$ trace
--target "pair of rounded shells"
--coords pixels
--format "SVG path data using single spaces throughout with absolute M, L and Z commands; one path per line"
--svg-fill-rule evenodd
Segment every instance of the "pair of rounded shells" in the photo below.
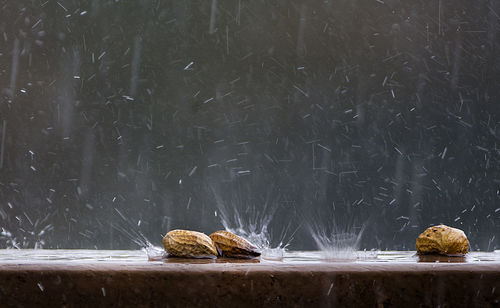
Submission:
M 256 246 L 255 246 L 245 239 L 227 231 L 218 231 L 213 233 L 209 236 L 203 233 L 189 230 L 172 230 L 165 235 L 163 239 L 163 245 L 169 256 L 175 257 L 194 258 L 215 258 L 218 256 L 238 258 L 251 258 L 260 256 L 260 253 Z
M 469 242 L 466 236 L 462 230 L 443 225 L 439 225 L 430 227 L 418 236 L 416 243 L 417 253 L 422 254 L 459 255 L 463 255 L 467 253 L 469 249 Z

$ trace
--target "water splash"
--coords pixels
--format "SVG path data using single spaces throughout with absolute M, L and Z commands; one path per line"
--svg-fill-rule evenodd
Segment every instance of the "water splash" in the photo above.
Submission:
M 271 193 L 268 194 L 262 205 L 255 206 L 257 204 L 247 201 L 243 201 L 239 195 L 232 195 L 230 202 L 224 202 L 221 196 L 212 187 L 212 191 L 216 201 L 216 204 L 221 222 L 226 230 L 244 238 L 251 242 L 261 250 L 261 258 L 272 260 L 281 260 L 284 256 L 288 244 L 293 237 L 293 233 L 287 242 L 284 241 L 287 235 L 290 225 L 284 229 L 277 244 L 273 245 L 272 233 L 269 228 L 277 209 L 279 203 L 275 200 L 271 200 Z M 231 203 L 231 208 L 226 205 Z
M 17 229 L 7 229 L 1 226 L 0 233 L 0 246 L 8 249 L 12 248 L 19 249 L 26 249 L 30 248 L 37 249 L 43 249 L 46 244 L 46 239 L 49 238 L 54 229 L 52 224 L 43 225 L 47 219 L 47 217 L 41 220 L 37 219 L 33 221 L 26 212 L 22 215 L 16 216 L 18 223 Z M 0 217 L 3 218 L 0 212 Z
M 329 229 L 328 227 L 320 227 L 316 225 L 316 227 L 310 226 L 309 230 L 314 241 L 321 252 L 325 260 L 357 260 L 361 256 L 358 252 L 360 241 L 364 231 L 365 226 L 362 227 L 360 231 L 356 233 L 353 228 L 340 228 L 335 226 Z
M 133 242 L 136 243 L 147 256 L 149 261 L 157 261 L 161 260 L 165 258 L 167 254 L 163 247 L 156 246 L 151 243 L 137 228 L 133 223 L 122 214 L 119 210 L 115 208 L 115 210 L 120 216 L 123 220 L 126 225 L 127 226 L 123 226 L 119 224 L 111 224 L 112 228 L 118 231 L 127 237 Z
M 167 253 L 166 252 L 162 247 L 155 246 L 153 245 L 149 242 L 147 242 L 147 245 L 140 250 L 147 254 L 147 256 L 149 261 L 160 261 L 166 258 Z
M 242 237 L 246 239 L 258 247 L 261 252 L 261 258 L 271 260 L 279 260 L 283 259 L 285 254 L 286 248 L 289 244 L 283 244 L 282 240 L 275 248 L 271 247 L 270 240 L 270 236 L 267 230 L 267 226 L 264 226 L 263 229 L 258 232 L 252 231 L 249 232 L 245 227 L 241 227 L 237 229 L 232 229 L 225 226 L 225 229 L 230 232 Z

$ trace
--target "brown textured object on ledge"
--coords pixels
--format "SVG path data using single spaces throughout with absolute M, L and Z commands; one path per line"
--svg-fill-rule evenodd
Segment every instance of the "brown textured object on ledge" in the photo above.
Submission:
M 185 230 L 173 230 L 164 235 L 163 242 L 164 247 L 170 257 L 199 258 L 216 258 L 218 254 L 215 246 L 212 240 L 205 234 L 200 232 Z
M 416 241 L 417 254 L 424 254 L 458 255 L 463 255 L 467 253 L 469 249 L 469 243 L 466 236 L 462 230 L 443 225 L 439 225 L 427 228 L 424 232 L 419 235 Z
M 260 256 L 261 254 L 257 247 L 245 239 L 230 232 L 223 230 L 217 231 L 211 234 L 210 237 L 215 244 L 220 255 L 225 257 L 236 258 L 254 258 Z

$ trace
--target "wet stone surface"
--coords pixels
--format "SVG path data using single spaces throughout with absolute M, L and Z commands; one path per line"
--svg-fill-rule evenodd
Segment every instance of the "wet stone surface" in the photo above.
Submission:
M 429 307 L 442 306 L 465 307 L 492 307 L 500 304 L 500 252 L 473 252 L 464 257 L 418 256 L 413 252 L 359 252 L 350 260 L 324 260 L 322 252 L 287 252 L 282 260 L 250 259 L 243 260 L 226 258 L 212 259 L 190 259 L 174 258 L 149 260 L 145 251 L 43 250 L 0 250 L 0 300 L 7 305 L 20 306 L 104 305 L 109 306 L 215 306 L 247 307 L 274 306 L 354 306 L 359 307 L 388 306 Z

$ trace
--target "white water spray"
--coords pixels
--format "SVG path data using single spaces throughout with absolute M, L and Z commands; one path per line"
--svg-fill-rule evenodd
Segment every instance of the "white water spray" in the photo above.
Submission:
M 284 239 L 286 235 L 288 228 L 283 231 L 279 243 L 273 248 L 271 234 L 268 228 L 272 220 L 277 209 L 277 203 L 270 202 L 269 195 L 266 199 L 263 206 L 257 206 L 254 204 L 247 204 L 238 199 L 237 202 L 231 202 L 231 207 L 228 207 L 219 194 L 212 188 L 222 225 L 228 231 L 246 239 L 258 247 L 261 251 L 261 258 L 271 260 L 279 260 L 283 259 L 288 243 L 284 243 Z M 261 212 L 256 208 L 262 208 Z
M 353 228 L 347 228 L 343 229 L 335 226 L 331 228 L 315 226 L 317 227 L 310 226 L 310 232 L 318 248 L 322 252 L 324 260 L 333 260 L 337 261 L 348 260 L 358 260 L 361 256 L 358 250 L 360 241 L 364 232 L 365 226 L 362 227 L 360 231 L 356 233 Z

